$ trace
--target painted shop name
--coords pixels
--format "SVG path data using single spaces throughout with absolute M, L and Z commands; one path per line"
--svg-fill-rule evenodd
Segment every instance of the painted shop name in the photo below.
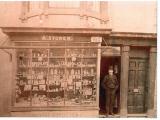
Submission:
M 42 40 L 46 40 L 59 41 L 73 41 L 73 37 L 71 36 L 57 36 L 47 35 L 43 35 L 42 38 Z

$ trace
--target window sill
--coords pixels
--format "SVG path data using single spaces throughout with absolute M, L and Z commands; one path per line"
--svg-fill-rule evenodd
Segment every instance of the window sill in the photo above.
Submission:
M 16 112 L 31 111 L 82 111 L 95 110 L 99 110 L 99 107 L 95 106 L 51 106 L 53 107 L 48 106 L 50 107 L 12 107 L 11 110 L 12 112 Z

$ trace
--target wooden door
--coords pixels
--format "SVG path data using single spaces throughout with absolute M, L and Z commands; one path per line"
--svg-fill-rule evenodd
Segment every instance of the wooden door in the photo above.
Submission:
M 146 112 L 146 103 L 147 87 L 147 68 L 148 70 L 147 64 L 148 66 L 147 61 L 147 59 L 130 58 L 129 65 L 129 73 L 128 90 L 128 113 L 142 113 Z

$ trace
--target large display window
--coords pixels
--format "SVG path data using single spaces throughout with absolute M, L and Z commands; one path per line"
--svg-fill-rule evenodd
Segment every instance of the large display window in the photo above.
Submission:
M 47 44 L 39 43 L 31 43 L 31 46 L 39 45 L 50 46 L 50 48 L 41 48 L 21 49 L 17 49 L 16 52 L 17 64 L 15 89 L 14 106 L 17 107 L 32 107 L 60 106 L 95 106 L 97 101 L 97 88 L 96 90 L 97 84 L 97 65 L 98 49 L 86 48 L 64 48 L 64 46 L 98 46 L 94 43 L 87 43 L 83 44 L 75 43 L 69 43 L 67 44 L 56 44 L 63 47 L 61 48 L 54 48 L 55 44 L 53 43 L 45 43 Z

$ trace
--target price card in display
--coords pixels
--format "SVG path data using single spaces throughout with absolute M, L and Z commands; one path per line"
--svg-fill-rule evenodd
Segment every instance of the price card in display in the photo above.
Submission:
M 55 82 L 53 80 L 49 80 L 49 84 L 53 84 Z
M 72 85 L 73 82 L 72 78 L 70 78 L 67 80 L 69 85 Z
M 56 85 L 60 85 L 60 84 L 57 80 L 55 83 Z
M 84 91 L 85 95 L 92 95 L 92 89 L 87 89 Z
M 42 57 L 38 57 L 38 61 L 42 61 L 44 59 Z
M 32 80 L 28 80 L 28 84 L 32 84 Z
M 31 75 L 27 75 L 27 79 L 32 79 Z
M 45 91 L 46 89 L 46 85 L 39 85 L 39 90 L 41 90 Z
M 67 82 L 62 82 L 61 85 L 62 88 L 67 88 Z
M 45 80 L 39 80 L 39 84 L 45 84 Z
M 76 86 L 79 87 L 81 87 L 81 82 L 76 82 Z
M 33 91 L 38 91 L 38 86 L 33 86 Z
M 72 90 L 73 90 L 73 86 L 69 86 L 69 89 Z
M 43 75 L 41 74 L 39 74 L 38 77 L 39 79 L 43 79 Z
M 24 91 L 28 91 L 31 90 L 31 85 L 25 85 L 24 90 Z
M 34 85 L 38 85 L 38 80 L 34 80 Z

